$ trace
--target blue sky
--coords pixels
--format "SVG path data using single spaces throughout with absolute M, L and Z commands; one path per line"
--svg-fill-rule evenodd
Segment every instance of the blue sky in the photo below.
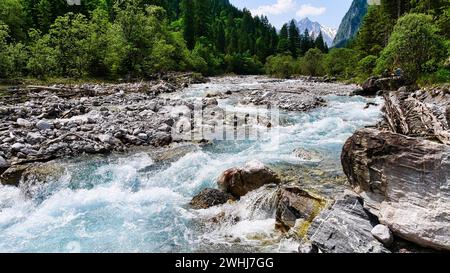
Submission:
M 293 18 L 300 19 L 303 17 L 309 17 L 312 21 L 317 21 L 323 25 L 337 28 L 339 25 L 341 20 L 350 7 L 352 0 L 230 0 L 231 3 L 237 7 L 242 8 L 246 7 L 248 9 L 255 15 L 263 14 L 267 16 L 272 24 L 279 28 L 285 23 Z

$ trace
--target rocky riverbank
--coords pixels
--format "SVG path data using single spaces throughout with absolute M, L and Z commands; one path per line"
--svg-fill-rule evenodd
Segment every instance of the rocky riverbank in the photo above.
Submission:
M 374 128 L 359 130 L 345 144 L 342 156 L 343 168 L 349 179 L 350 184 L 363 200 L 365 208 L 373 214 L 397 236 L 425 247 L 429 247 L 439 250 L 450 250 L 450 193 L 449 189 L 450 167 L 449 125 L 448 112 L 450 108 L 450 93 L 448 88 L 415 91 L 411 93 L 399 91 L 387 93 L 384 97 L 386 102 L 384 120 Z
M 174 92 L 190 84 L 205 81 L 193 75 L 175 75 L 148 82 L 113 84 L 92 84 L 12 87 L 3 92 L 0 98 L 0 165 L 1 183 L 6 184 L 18 184 L 17 178 L 29 162 L 43 162 L 58 158 L 72 157 L 87 154 L 108 153 L 114 151 L 123 151 L 133 146 L 164 146 L 172 143 L 171 128 L 175 121 L 175 108 L 182 106 L 193 107 L 192 102 L 179 100 L 175 101 L 158 98 L 161 94 Z
M 224 110 L 219 107 L 215 96 L 237 101 L 243 105 L 270 105 L 293 111 L 306 111 L 322 106 L 326 103 L 320 95 L 305 89 L 296 87 L 295 84 L 285 85 L 285 90 L 276 89 L 276 80 L 254 78 L 262 83 L 252 90 L 236 90 L 236 92 L 224 92 L 214 95 L 208 94 L 200 100 L 184 99 L 181 90 L 191 84 L 206 81 L 195 75 L 187 74 L 166 76 L 147 82 L 112 84 L 90 84 L 12 87 L 1 93 L 0 100 L 0 178 L 3 184 L 16 185 L 27 164 L 37 162 L 44 162 L 59 158 L 75 157 L 84 154 L 101 154 L 113 152 L 122 152 L 134 146 L 150 146 L 159 147 L 168 145 L 175 141 L 192 141 L 190 131 L 178 138 L 173 138 L 173 128 L 185 116 L 193 127 L 192 111 L 200 106 L 205 114 L 201 126 L 195 126 L 194 130 L 204 130 L 205 126 L 209 128 L 214 124 L 225 122 L 225 126 L 234 127 L 238 124 L 249 124 L 271 126 L 271 121 L 258 117 L 253 120 L 249 116 L 229 115 L 224 118 Z M 266 87 L 274 91 L 265 93 Z M 176 92 L 180 96 L 168 96 Z

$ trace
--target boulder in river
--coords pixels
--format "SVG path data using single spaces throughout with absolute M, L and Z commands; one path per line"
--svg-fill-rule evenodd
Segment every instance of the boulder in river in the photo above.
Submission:
M 0 184 L 6 185 L 17 186 L 19 185 L 22 175 L 26 170 L 29 166 L 30 165 L 25 164 L 23 165 L 17 165 L 9 167 L 9 168 L 0 175 Z
M 366 208 L 378 217 L 381 223 L 387 226 L 395 235 L 425 247 L 450 250 L 450 189 L 449 185 L 450 169 L 450 146 L 427 140 L 422 138 L 410 137 L 396 133 L 367 128 L 357 131 L 344 145 L 342 156 L 342 165 L 350 183 L 354 188 L 364 199 Z
M 231 194 L 235 197 L 238 198 L 245 195 L 249 192 L 259 188 L 267 184 L 279 184 L 281 181 L 277 175 L 273 171 L 268 168 L 262 163 L 258 161 L 251 161 L 246 164 L 243 168 L 232 168 L 227 170 L 219 177 L 217 181 L 219 188 L 223 191 Z
M 319 197 L 314 196 L 298 187 L 291 186 L 280 187 L 277 194 L 276 217 L 276 228 L 282 231 L 286 232 L 295 227 L 296 228 L 295 233 L 300 237 L 304 236 L 311 222 L 321 211 L 326 205 L 327 201 Z
M 331 208 L 322 212 L 319 216 L 314 219 L 308 231 L 308 235 L 309 241 L 320 249 L 323 253 L 386 253 L 391 252 L 370 233 L 376 224 L 376 218 L 363 208 L 363 200 L 353 193 L 346 193 L 342 198 L 337 200 Z
M 224 204 L 230 200 L 234 199 L 232 195 L 216 189 L 209 189 L 209 188 L 202 191 L 195 196 L 190 203 L 191 206 L 195 209 L 206 209 L 215 206 L 219 205 Z

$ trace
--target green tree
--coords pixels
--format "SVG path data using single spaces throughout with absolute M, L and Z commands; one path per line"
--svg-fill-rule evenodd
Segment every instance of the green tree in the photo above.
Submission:
M 390 36 L 392 32 L 395 21 L 389 17 L 382 7 L 378 6 L 370 6 L 368 12 L 364 19 L 355 42 L 355 47 L 359 50 L 363 51 L 368 55 L 378 55 L 381 51 L 387 44 Z
M 5 25 L 1 20 L 0 23 L 0 78 L 7 78 L 8 74 L 9 74 L 10 66 L 7 53 L 7 49 L 8 45 L 7 40 L 9 37 L 9 29 L 7 25 Z
M 40 0 L 37 4 L 35 8 L 36 15 L 37 19 L 37 23 L 39 27 L 39 29 L 47 33 L 49 29 L 52 24 L 54 19 L 53 16 L 53 9 L 50 0 Z
M 216 46 L 219 52 L 221 53 L 225 53 L 226 46 L 226 42 L 225 31 L 223 24 L 220 20 L 217 24 L 217 31 Z
M 286 53 L 289 49 L 289 40 L 288 25 L 286 24 L 284 25 L 283 25 L 280 31 L 278 44 L 277 49 L 278 52 L 281 53 Z
M 52 46 L 57 50 L 57 59 L 60 69 L 60 75 L 71 77 L 81 77 L 85 75 L 88 69 L 90 55 L 89 57 L 87 47 L 89 32 L 89 25 L 87 19 L 84 15 L 80 14 L 67 13 L 65 16 L 59 17 L 56 19 L 49 32 Z
M 321 31 L 315 41 L 315 48 L 317 48 L 323 53 L 328 53 L 328 47 L 323 38 L 323 35 Z
M 38 30 L 31 29 L 29 33 L 30 41 L 31 41 L 28 46 L 29 56 L 27 64 L 27 69 L 32 76 L 39 78 L 45 78 L 54 75 L 57 65 L 57 53 L 55 49 L 50 46 L 50 34 L 42 35 L 40 31 Z
M 282 78 L 287 78 L 294 74 L 295 72 L 295 61 L 293 57 L 289 54 L 280 54 L 282 55 L 271 56 L 268 58 L 265 67 L 266 74 Z
M 378 57 L 373 55 L 368 55 L 359 61 L 357 67 L 357 74 L 361 82 L 362 81 L 363 81 L 370 77 L 373 73 L 373 71 L 375 68 Z
M 426 14 L 408 14 L 399 19 L 390 38 L 387 46 L 382 52 L 377 64 L 376 71 L 379 73 L 387 69 L 392 70 L 399 67 L 405 71 L 408 78 L 415 81 L 421 73 L 432 72 L 436 70 L 437 66 L 443 59 L 445 55 L 444 45 L 441 38 L 437 35 L 438 29 L 433 23 L 432 17 Z
M 313 48 L 309 50 L 308 50 L 305 55 L 301 58 L 300 59 L 300 69 L 302 74 L 306 75 L 315 76 L 319 76 L 324 75 L 323 60 L 324 56 L 321 50 L 317 48 Z
M 360 55 L 358 51 L 352 49 L 346 48 L 334 48 L 324 57 L 324 66 L 326 74 L 340 78 L 345 79 L 350 79 L 356 76 L 356 72 L 355 65 L 360 59 Z
M 183 0 L 181 4 L 181 11 L 183 15 L 184 37 L 186 41 L 187 46 L 189 49 L 193 49 L 195 45 L 195 35 L 194 14 L 194 0 Z
M 0 19 L 3 23 L 7 25 L 9 29 L 9 38 L 17 41 L 25 39 L 26 29 L 25 31 L 26 23 L 26 16 L 21 0 L 0 0 Z
M 289 25 L 289 38 L 288 36 L 289 44 L 289 49 L 292 54 L 295 59 L 296 57 L 297 59 L 300 48 L 301 39 L 298 28 L 296 24 L 295 20 L 291 20 L 290 24 Z
M 305 29 L 305 30 L 302 36 L 301 37 L 300 50 L 300 54 L 303 55 L 310 49 L 314 47 L 314 42 L 309 33 L 308 29 Z

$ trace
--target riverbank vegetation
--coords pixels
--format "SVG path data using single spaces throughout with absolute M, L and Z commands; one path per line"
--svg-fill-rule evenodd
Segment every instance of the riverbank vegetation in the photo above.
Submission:
M 321 36 L 311 37 L 308 32 L 300 33 L 293 21 L 276 30 L 265 17 L 253 17 L 248 10 L 239 10 L 229 4 L 228 0 L 133 0 L 125 1 L 103 0 L 82 0 L 80 5 L 70 5 L 64 0 L 5 0 L 0 2 L 0 79 L 35 78 L 39 79 L 60 78 L 77 78 L 124 79 L 147 78 L 155 74 L 171 71 L 193 71 L 208 75 L 228 73 L 245 74 L 267 74 L 282 77 L 295 75 L 328 76 L 340 79 L 361 82 L 371 75 L 389 73 L 400 67 L 410 79 L 424 84 L 450 81 L 450 6 L 448 0 L 412 0 L 382 1 L 382 5 L 370 7 L 357 37 L 345 47 L 328 49 Z
M 282 65 L 293 69 L 284 75 L 302 74 L 316 76 L 329 75 L 341 79 L 362 82 L 371 75 L 388 74 L 400 68 L 411 81 L 417 81 L 423 84 L 441 83 L 450 82 L 450 2 L 446 0 L 429 0 L 411 1 L 400 0 L 396 1 L 381 1 L 381 5 L 370 7 L 356 38 L 348 43 L 345 48 L 332 48 L 328 54 L 321 54 L 314 49 L 297 59 L 291 61 L 299 65 Z M 269 72 L 280 70 L 272 67 L 269 62 Z M 284 59 L 283 55 L 278 57 Z

